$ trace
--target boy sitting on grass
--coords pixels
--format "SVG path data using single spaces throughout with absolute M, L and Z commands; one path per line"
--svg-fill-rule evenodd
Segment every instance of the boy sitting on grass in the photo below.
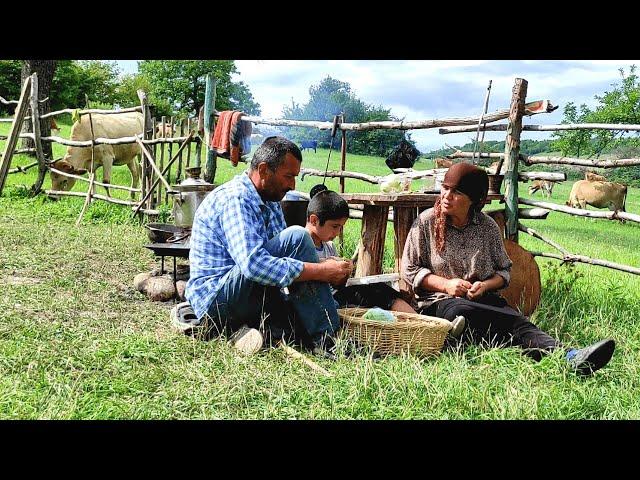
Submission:
M 329 190 L 324 190 L 312 196 L 307 211 L 307 220 L 305 228 L 309 233 L 315 245 L 320 261 L 332 257 L 337 257 L 337 253 L 332 241 L 339 233 L 349 218 L 349 207 L 345 200 L 337 193 Z M 400 297 L 400 293 L 385 283 L 377 283 L 366 285 L 356 285 L 347 287 L 343 285 L 333 285 L 333 295 L 339 307 L 354 306 L 367 308 L 376 307 L 400 312 L 417 313 L 409 304 Z

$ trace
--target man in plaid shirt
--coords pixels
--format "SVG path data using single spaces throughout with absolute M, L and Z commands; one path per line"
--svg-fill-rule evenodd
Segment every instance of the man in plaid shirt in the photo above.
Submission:
M 339 326 L 339 319 L 329 284 L 342 284 L 350 273 L 350 263 L 331 259 L 319 262 L 313 241 L 305 229 L 299 226 L 286 227 L 280 203 L 286 192 L 295 188 L 295 179 L 301 169 L 302 155 L 296 144 L 282 137 L 268 137 L 256 151 L 247 170 L 211 192 L 196 211 L 190 241 L 190 275 L 185 294 L 201 324 L 230 336 L 237 348 L 246 353 L 253 353 L 262 347 L 264 334 L 270 342 L 295 338 L 313 348 L 315 353 L 332 358 L 333 336 Z

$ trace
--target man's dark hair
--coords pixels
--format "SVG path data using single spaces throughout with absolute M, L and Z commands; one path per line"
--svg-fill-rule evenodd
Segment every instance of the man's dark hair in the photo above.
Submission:
M 265 139 L 263 143 L 258 147 L 253 156 L 250 164 L 251 170 L 257 170 L 259 164 L 265 161 L 271 171 L 275 172 L 278 166 L 283 163 L 287 153 L 291 154 L 302 163 L 302 155 L 298 146 L 291 141 L 283 137 L 277 136 L 272 136 Z
M 347 202 L 337 193 L 333 191 L 328 190 L 317 193 L 310 201 L 307 210 L 307 221 L 312 213 L 313 214 L 317 215 L 320 221 L 320 227 L 328 220 L 337 220 L 349 217 L 349 208 Z

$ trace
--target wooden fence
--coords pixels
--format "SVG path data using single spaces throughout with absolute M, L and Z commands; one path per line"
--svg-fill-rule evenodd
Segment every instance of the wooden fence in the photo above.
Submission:
M 39 116 L 36 100 L 38 96 L 37 77 L 35 73 L 25 80 L 19 101 L 10 101 L 0 97 L 2 104 L 17 106 L 13 118 L 1 118 L 0 122 L 8 122 L 12 124 L 10 132 L 5 138 L 7 143 L 0 159 L 0 195 L 8 174 L 26 173 L 28 169 L 38 166 L 39 170 L 38 178 L 30 190 L 34 195 L 40 192 L 46 171 L 51 171 L 63 176 L 89 183 L 88 192 L 76 192 L 48 190 L 44 193 L 59 196 L 84 196 L 86 201 L 78 221 L 80 221 L 88 205 L 94 198 L 116 204 L 131 206 L 136 213 L 158 214 L 156 207 L 161 203 L 168 202 L 168 195 L 172 193 L 171 182 L 179 183 L 191 161 L 191 143 L 195 142 L 195 166 L 199 166 L 202 140 L 200 134 L 202 128 L 198 119 L 181 119 L 162 117 L 160 122 L 150 118 L 145 92 L 139 91 L 141 106 L 117 110 L 91 109 L 65 109 L 52 112 Z M 118 145 L 138 143 L 141 149 L 142 165 L 141 188 L 133 188 L 99 182 L 95 180 L 95 172 L 93 161 L 95 146 L 104 144 Z M 89 179 L 58 170 L 53 167 L 54 159 L 45 158 L 42 152 L 42 142 L 54 142 L 62 145 L 92 149 L 92 160 Z M 142 112 L 144 117 L 143 133 L 135 136 L 116 138 L 93 137 L 92 114 L 116 114 L 136 111 Z M 72 140 L 53 135 L 47 136 L 40 136 L 40 120 L 70 113 L 89 116 L 92 134 L 92 139 L 83 141 Z M 108 189 L 125 190 L 140 195 L 140 200 L 125 200 L 102 195 L 95 193 L 95 185 Z M 36 153 L 37 161 L 27 165 L 9 169 L 12 158 L 15 153 Z M 16 149 L 17 141 L 21 138 L 32 138 L 36 148 L 24 150 Z M 33 132 L 19 133 L 24 119 L 33 119 Z M 167 163 L 165 168 L 165 145 L 169 145 Z M 181 144 L 172 157 L 173 144 Z M 30 108 L 31 116 L 25 115 Z
M 91 148 L 101 144 L 139 143 L 143 153 L 140 201 L 133 202 L 96 195 L 93 191 L 95 184 L 111 188 L 126 188 L 97 182 L 91 174 L 89 180 L 75 176 L 89 182 L 89 192 L 47 192 L 63 195 L 81 195 L 87 198 L 87 204 L 93 198 L 131 205 L 135 211 L 150 214 L 159 213 L 154 208 L 171 193 L 171 167 L 177 160 L 174 181 L 178 183 L 185 168 L 190 166 L 191 143 L 196 142 L 195 166 L 200 166 L 200 161 L 203 138 L 208 139 L 215 127 L 215 119 L 220 113 L 215 110 L 215 80 L 212 75 L 207 76 L 205 107 L 200 113 L 196 130 L 190 119 L 177 122 L 172 118 L 162 117 L 161 122 L 151 119 L 144 92 L 139 92 L 141 106 L 118 111 L 104 110 L 82 110 L 81 115 L 96 113 L 120 113 L 126 111 L 142 111 L 144 116 L 143 135 L 116 139 L 95 138 L 83 142 L 67 140 L 57 136 L 39 137 L 39 120 L 74 111 L 69 108 L 37 117 L 37 78 L 34 74 L 25 81 L 19 101 L 12 102 L 17 105 L 14 119 L 0 119 L 13 122 L 0 166 L 0 194 L 8 173 L 18 173 L 37 165 L 40 171 L 37 183 L 32 190 L 38 192 L 51 161 L 43 158 L 41 141 L 53 141 L 64 145 Z M 591 161 L 566 157 L 541 157 L 521 155 L 519 149 L 521 131 L 554 131 L 576 129 L 640 130 L 640 125 L 576 124 L 564 125 L 522 125 L 523 116 L 551 112 L 557 108 L 547 100 L 525 103 L 527 84 L 525 79 L 515 79 L 510 108 L 477 117 L 436 119 L 410 122 L 385 121 L 360 123 L 348 123 L 337 117 L 331 122 L 305 121 L 243 116 L 243 120 L 258 124 L 314 128 L 342 132 L 341 151 L 341 170 L 325 172 L 303 168 L 300 173 L 308 175 L 337 177 L 341 179 L 340 190 L 344 193 L 344 178 L 355 178 L 371 183 L 381 183 L 386 177 L 346 171 L 346 131 L 364 131 L 376 129 L 397 129 L 402 130 L 440 128 L 440 134 L 490 130 L 506 132 L 505 152 L 500 154 L 478 154 L 475 158 L 496 158 L 501 166 L 504 161 L 505 191 L 506 237 L 517 241 L 519 231 L 532 234 L 518 222 L 522 210 L 517 204 L 529 205 L 575 215 L 639 222 L 640 216 L 624 212 L 593 212 L 523 199 L 518 196 L 518 181 L 537 179 L 559 181 L 565 178 L 564 174 L 555 172 L 518 172 L 518 163 L 572 165 L 605 168 L 640 165 L 640 159 L 627 159 L 600 161 Z M 35 152 L 39 162 L 8 170 L 18 137 L 33 138 L 36 145 Z M 214 183 L 217 158 L 212 150 L 208 148 L 204 180 Z M 32 133 L 18 134 L 27 111 L 27 96 L 31 107 L 34 129 Z M 412 178 L 418 178 L 439 173 L 444 170 L 435 169 L 427 171 L 406 171 L 401 174 Z M 626 270 L 608 265 L 607 261 L 590 259 L 587 263 L 605 266 L 637 274 L 637 268 L 625 266 Z M 587 257 L 571 254 L 560 247 L 563 261 L 584 261 Z M 164 164 L 165 148 L 161 148 L 158 158 L 156 148 L 169 144 L 168 163 Z M 467 152 L 455 152 L 450 158 L 468 158 L 473 155 Z M 167 137 L 166 125 L 171 125 L 170 133 L 175 134 L 179 128 L 178 137 Z M 177 153 L 172 156 L 171 148 L 174 143 L 181 144 Z M 506 124 L 489 125 L 494 122 L 508 119 Z M 533 252 L 539 255 L 555 258 L 552 254 Z M 555 242 L 545 239 L 551 246 L 559 247 Z M 543 218 L 547 215 L 535 215 L 528 218 Z M 181 158 L 186 147 L 186 162 Z M 31 95 L 26 95 L 30 87 Z

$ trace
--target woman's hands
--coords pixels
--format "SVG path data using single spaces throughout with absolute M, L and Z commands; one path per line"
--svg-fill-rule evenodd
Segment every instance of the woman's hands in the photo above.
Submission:
M 477 300 L 488 292 L 502 288 L 504 285 L 504 279 L 500 275 L 496 274 L 489 278 L 482 281 L 476 281 L 472 283 L 466 280 L 459 278 L 448 279 L 434 274 L 427 274 L 424 278 L 420 286 L 428 291 L 443 292 L 455 297 L 467 298 L 470 300 Z
M 457 297 L 463 297 L 467 296 L 467 292 L 472 288 L 472 284 L 465 280 L 459 278 L 455 278 L 446 281 L 445 288 L 445 293 Z
M 457 297 L 465 297 L 471 300 L 475 300 L 483 296 L 488 290 L 487 286 L 485 282 L 479 281 L 474 282 L 473 284 L 465 280 L 458 278 L 447 280 L 445 287 L 445 293 Z
M 488 289 L 486 284 L 482 281 L 477 281 L 472 284 L 471 288 L 467 292 L 467 298 L 471 300 L 475 300 L 481 297 L 486 293 Z

